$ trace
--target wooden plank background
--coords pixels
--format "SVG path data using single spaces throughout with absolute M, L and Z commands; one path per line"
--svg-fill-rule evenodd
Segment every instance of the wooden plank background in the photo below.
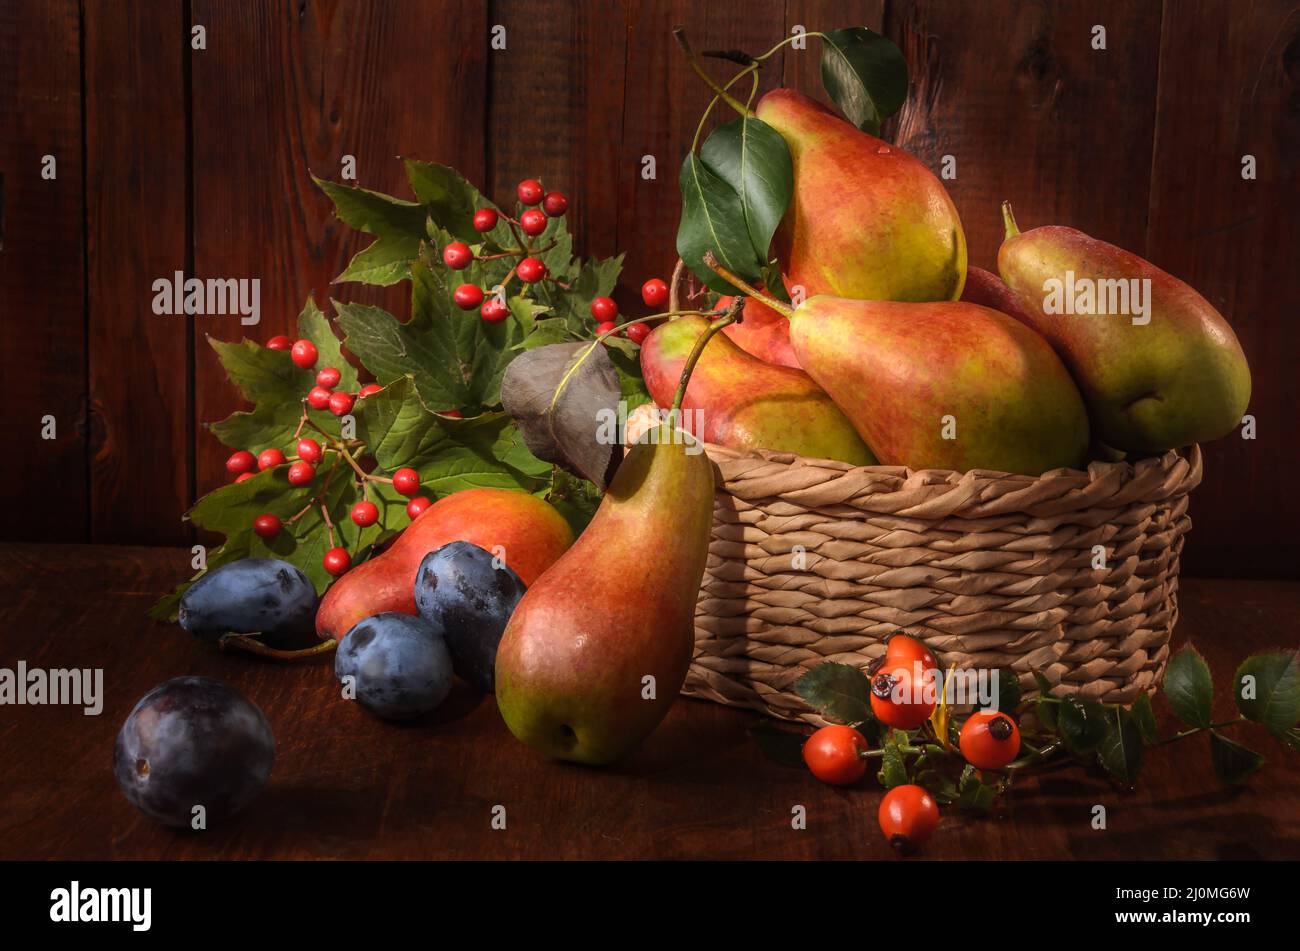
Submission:
M 406 292 L 329 285 L 364 240 L 338 223 L 308 174 L 337 178 L 345 156 L 355 156 L 360 184 L 405 195 L 400 156 L 451 163 L 500 201 L 530 175 L 567 192 L 581 253 L 628 255 L 617 296 L 633 312 L 641 281 L 670 272 L 679 202 L 675 173 L 709 95 L 676 51 L 670 28 L 684 24 L 695 48 L 764 50 L 798 26 L 813 30 L 860 24 L 885 31 L 905 52 L 913 73 L 910 100 L 885 131 L 935 169 L 950 154 L 958 169 L 949 187 L 963 218 L 974 263 L 991 268 L 1000 239 L 999 201 L 1011 198 L 1022 226 L 1067 223 L 1140 253 L 1194 285 L 1231 319 L 1253 364 L 1258 440 L 1223 439 L 1206 447 L 1206 482 L 1194 496 L 1185 571 L 1216 576 L 1300 577 L 1300 512 L 1288 491 L 1300 462 L 1297 390 L 1300 193 L 1300 0 L 770 0 L 720 5 L 681 0 L 491 0 L 272 0 L 235 4 L 211 0 L 10 0 L 0 8 L 0 382 L 7 401 L 0 437 L 11 452 L 2 539 L 171 544 L 189 540 L 178 518 L 195 496 L 223 482 L 225 449 L 199 426 L 238 407 L 204 337 L 239 339 L 245 331 L 234 317 L 155 317 L 150 283 L 177 270 L 196 277 L 261 278 L 262 325 L 246 330 L 259 340 L 289 330 L 306 295 L 366 300 L 404 314 Z M 784 83 L 820 95 L 816 41 L 803 52 L 786 48 L 763 68 L 760 92 Z M 1242 155 L 1256 156 L 1258 179 L 1241 179 Z M 41 178 L 41 158 L 56 155 L 58 178 Z M 41 419 L 55 416 L 59 438 L 42 440 Z M 488 47 L 493 27 L 506 28 L 506 50 Z M 1106 27 L 1106 50 L 1092 49 L 1094 26 Z M 203 27 L 206 49 L 192 49 L 193 27 Z M 654 156 L 656 177 L 642 178 L 643 157 Z

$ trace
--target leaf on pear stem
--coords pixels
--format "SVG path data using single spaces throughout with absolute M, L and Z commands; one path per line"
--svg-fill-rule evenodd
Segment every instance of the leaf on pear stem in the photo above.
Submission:
M 621 393 L 619 377 L 603 345 L 597 343 L 579 342 L 551 344 L 521 353 L 507 368 L 501 387 L 501 399 L 506 412 L 515 420 L 529 450 L 538 458 L 553 463 L 603 488 L 607 486 L 623 456 L 617 431 L 610 432 L 610 421 L 615 420 Z
M 863 131 L 878 136 L 882 122 L 898 111 L 906 99 L 908 88 L 908 70 L 906 61 L 901 52 L 890 40 L 864 27 L 853 27 L 832 31 L 824 35 L 820 67 L 823 86 L 850 122 Z

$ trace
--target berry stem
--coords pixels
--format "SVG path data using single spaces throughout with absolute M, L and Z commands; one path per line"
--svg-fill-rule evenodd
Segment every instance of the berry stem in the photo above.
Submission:
M 718 263 L 712 251 L 706 251 L 702 262 L 715 273 L 747 294 L 761 301 L 764 305 L 788 318 L 794 315 L 795 309 L 789 305 L 755 288 L 747 282 L 740 278 Z
M 218 643 L 219 649 L 223 651 L 238 650 L 266 658 L 283 661 L 294 661 L 333 652 L 337 647 L 338 642 L 331 637 L 312 647 L 295 650 L 283 650 L 270 647 L 251 635 L 228 634 L 219 638 Z
M 320 504 L 323 520 L 326 526 L 329 544 L 330 548 L 336 547 L 333 523 L 328 512 L 328 507 L 322 499 Z
M 691 375 L 706 346 L 713 336 L 724 328 L 740 319 L 743 309 L 745 297 L 739 296 L 734 299 L 723 316 L 712 322 L 709 326 L 697 339 L 685 363 L 671 408 L 671 413 L 676 414 L 680 411 Z

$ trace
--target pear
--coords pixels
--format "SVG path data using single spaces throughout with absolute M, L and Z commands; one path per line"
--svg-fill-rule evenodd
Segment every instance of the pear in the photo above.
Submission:
M 785 140 L 793 157 L 794 189 L 791 202 L 774 238 L 774 248 L 785 272 L 788 287 L 803 287 L 805 296 L 824 294 L 851 298 L 908 301 L 954 300 L 961 294 L 967 266 L 967 245 L 957 211 L 943 185 L 921 162 L 903 150 L 863 132 L 804 95 L 786 88 L 766 93 L 756 108 L 757 117 L 777 130 Z
M 496 663 L 496 697 L 502 716 L 515 737 L 550 757 L 592 764 L 612 763 L 631 751 L 661 723 L 683 683 L 694 650 L 693 620 L 712 527 L 714 469 L 698 443 L 669 424 L 661 424 L 630 450 L 609 486 L 591 523 L 572 547 L 528 589 L 513 614 L 499 645 Z
M 849 421 L 826 393 L 801 370 L 768 364 L 743 350 L 721 333 L 709 340 L 694 369 L 681 407 L 699 412 L 698 420 L 686 417 L 694 434 L 708 442 L 744 451 L 760 448 L 838 460 L 857 465 L 874 465 L 876 460 Z M 689 315 L 659 325 L 642 344 L 641 365 L 648 391 L 660 407 L 671 407 L 686 361 L 698 338 L 709 328 L 707 319 Z M 746 301 L 746 323 L 752 301 Z
M 964 302 L 976 304 L 1000 311 L 1032 326 L 1018 297 L 998 276 L 986 270 L 972 265 L 968 267 L 966 281 L 960 299 Z
M 743 350 L 767 363 L 799 369 L 799 364 L 789 340 L 789 322 L 785 317 L 761 303 L 758 299 L 751 297 L 746 300 L 743 321 L 727 325 L 722 332 Z M 717 302 L 717 310 L 725 310 L 733 301 L 733 297 L 723 296 Z
M 1008 205 L 1003 205 L 1007 236 L 998 254 L 999 273 L 1021 302 L 1026 321 L 1053 345 L 1073 374 L 1085 398 L 1098 439 L 1116 449 L 1139 452 L 1159 452 L 1221 437 L 1239 425 L 1249 402 L 1251 381 L 1247 360 L 1230 325 L 1209 302 L 1187 284 L 1132 253 L 1065 226 L 1047 226 L 1020 233 Z
M 902 303 L 815 296 L 804 302 L 791 316 L 791 340 L 802 366 L 842 409 L 884 465 L 958 470 L 984 469 L 1037 476 L 1052 469 L 1081 466 L 1090 438 L 1084 402 L 1063 364 L 1043 338 L 1015 319 L 990 308 L 962 302 Z

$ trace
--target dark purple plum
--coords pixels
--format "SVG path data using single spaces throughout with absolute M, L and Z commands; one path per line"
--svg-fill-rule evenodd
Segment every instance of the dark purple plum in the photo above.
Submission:
M 415 616 L 389 611 L 366 619 L 354 626 L 338 645 L 335 660 L 335 673 L 341 683 L 351 676 L 355 699 L 372 712 L 385 719 L 408 719 L 433 710 L 447 697 L 452 685 L 452 663 L 441 627 Z
M 424 558 L 417 573 L 414 590 L 416 605 L 421 617 L 441 624 L 452 658 L 455 671 L 462 679 L 486 694 L 495 690 L 495 663 L 498 646 L 510 617 L 526 590 L 525 585 L 514 571 L 504 564 L 497 566 L 491 553 L 469 542 L 457 541 L 441 547 Z
M 154 688 L 137 703 L 119 731 L 114 750 L 113 767 L 116 780 L 126 798 L 152 820 L 174 827 L 191 827 L 195 806 L 202 806 L 209 826 L 233 816 L 258 794 L 271 774 L 276 749 L 271 729 L 261 710 L 226 683 L 205 677 L 190 676 L 172 679 Z
M 314 585 L 298 568 L 282 560 L 247 558 L 225 564 L 206 573 L 190 586 L 181 597 L 178 616 L 182 628 L 201 636 L 215 637 L 225 633 L 258 634 L 269 645 L 282 648 L 303 647 L 315 642 L 315 616 L 318 600 Z

